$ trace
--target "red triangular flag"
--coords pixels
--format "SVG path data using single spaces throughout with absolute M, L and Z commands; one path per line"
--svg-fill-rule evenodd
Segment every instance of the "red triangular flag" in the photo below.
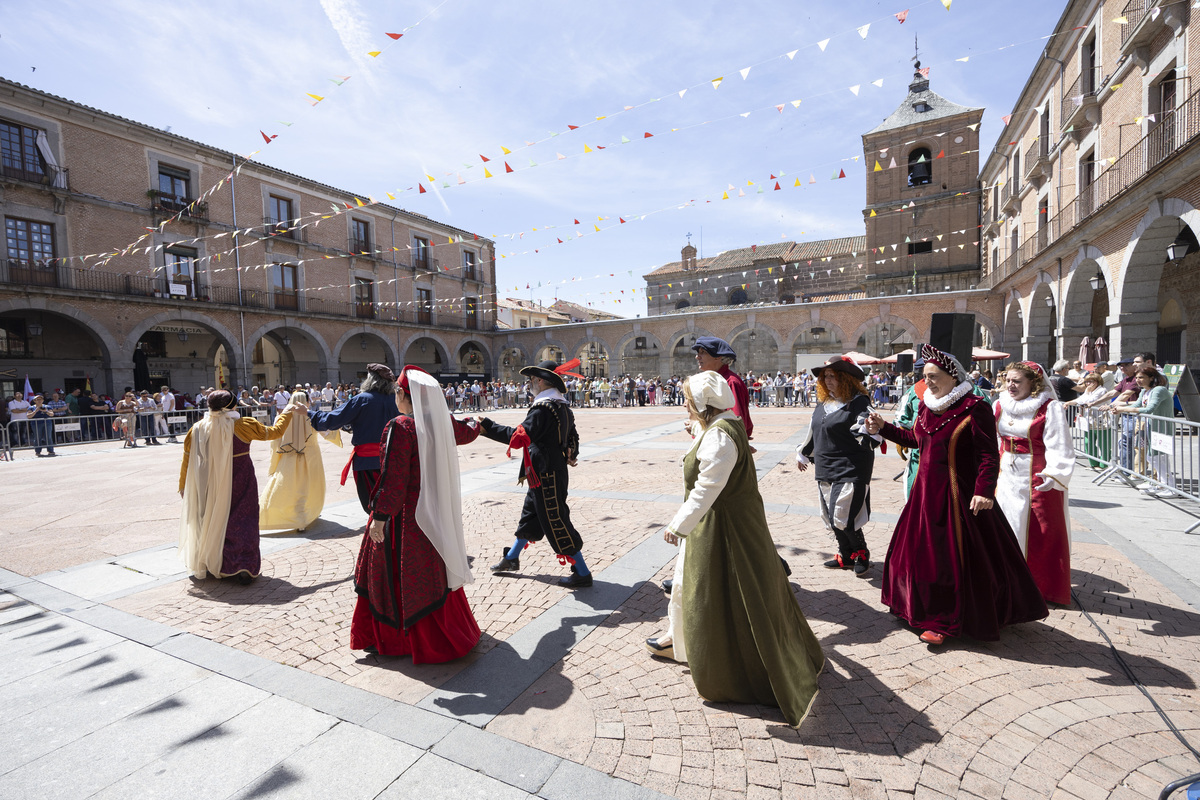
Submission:
M 644 134 L 644 138 L 652 138 L 653 134 L 649 132 L 645 132 Z
M 776 176 L 773 174 L 772 173 L 769 177 L 770 180 L 776 180 Z
M 944 158 L 945 156 L 944 150 L 941 150 L 935 158 Z
M 838 177 L 839 179 L 847 177 L 844 171 L 845 170 L 840 170 L 839 173 Z
M 774 187 L 774 190 L 780 190 L 780 185 L 777 181 Z
M 619 217 L 619 222 L 623 225 L 626 221 L 622 218 Z
M 278 135 L 271 135 L 269 136 L 264 132 L 260 130 L 260 133 L 264 139 L 266 143 L 270 143 Z
M 385 34 L 394 40 L 397 40 L 403 36 L 403 33 L 387 33 Z
M 506 173 L 510 173 L 514 171 L 505 161 Z
M 596 145 L 596 149 L 605 149 L 605 146 Z
M 574 219 L 574 224 L 579 225 L 580 223 L 578 219 Z
M 419 193 L 426 193 L 427 191 L 424 187 L 424 186 L 419 183 L 418 185 L 419 189 Z
M 906 20 L 909 13 L 909 9 L 903 10 L 905 11 L 895 13 L 894 17 L 895 16 L 898 20 L 900 24 L 903 24 Z
M 563 243 L 563 239 L 562 241 L 561 238 L 559 238 L 557 239 L 558 243 Z
M 577 130 L 579 126 L 568 124 L 568 128 L 571 130 Z
M 483 162 L 488 162 L 491 160 L 485 156 L 481 154 L 480 153 L 480 157 Z

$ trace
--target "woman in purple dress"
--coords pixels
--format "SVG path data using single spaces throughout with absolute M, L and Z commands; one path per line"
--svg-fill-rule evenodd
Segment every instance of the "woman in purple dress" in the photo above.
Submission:
M 1002 626 L 1045 618 L 1049 612 L 1004 514 L 994 504 L 999 462 L 995 417 L 987 401 L 975 396 L 969 376 L 955 357 L 927 345 L 923 349 L 925 390 L 912 431 L 893 426 L 873 412 L 866 428 L 903 447 L 920 449 L 920 467 L 892 539 L 883 569 L 882 602 L 921 633 L 921 641 L 940 646 L 946 638 L 965 635 L 983 641 L 997 640 Z
M 259 548 L 259 498 L 254 466 L 249 456 L 249 442 L 278 439 L 286 432 L 292 411 L 282 412 L 270 428 L 251 417 L 241 417 L 236 408 L 236 400 L 229 391 L 219 390 L 208 395 L 208 413 L 189 430 L 185 438 L 179 485 L 180 494 L 184 501 L 179 544 L 180 556 L 192 576 L 203 578 L 210 573 L 220 578 L 235 577 L 241 584 L 248 584 L 260 574 L 261 560 Z

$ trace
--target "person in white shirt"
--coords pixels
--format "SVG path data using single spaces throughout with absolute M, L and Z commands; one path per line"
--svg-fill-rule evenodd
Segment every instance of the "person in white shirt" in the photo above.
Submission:
M 169 386 L 161 386 L 160 393 L 162 411 L 164 418 L 168 417 L 176 410 L 176 403 L 174 394 L 171 391 Z M 168 443 L 178 443 L 175 433 L 175 429 L 173 424 L 167 422 Z
M 157 440 L 157 432 L 155 428 L 154 413 L 158 411 L 158 407 L 148 390 L 142 390 L 139 395 L 137 405 L 137 426 L 145 440 L 143 444 L 157 446 L 163 444 Z
M 277 415 L 283 412 L 290 399 L 291 395 L 282 385 L 280 385 L 274 395 L 273 398 L 275 405 Z
M 11 427 L 14 445 L 23 445 L 28 443 L 28 424 L 24 422 L 29 418 L 30 403 L 25 400 L 22 392 L 17 392 L 8 404 L 11 421 L 23 423 Z
M 335 397 L 335 392 L 331 382 L 327 382 L 325 388 L 321 390 L 322 401 L 327 404 L 333 404 Z

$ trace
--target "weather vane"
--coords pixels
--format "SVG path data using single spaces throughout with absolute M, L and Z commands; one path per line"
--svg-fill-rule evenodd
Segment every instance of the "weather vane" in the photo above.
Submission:
M 914 55 L 913 60 L 915 64 L 915 68 L 919 70 L 921 65 L 919 59 L 919 49 L 918 36 L 914 33 Z

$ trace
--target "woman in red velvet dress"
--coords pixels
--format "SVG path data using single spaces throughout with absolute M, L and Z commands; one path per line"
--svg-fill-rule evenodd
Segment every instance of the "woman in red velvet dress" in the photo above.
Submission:
M 1049 612 L 1004 514 L 994 505 L 999 459 L 994 413 L 986 400 L 973 395 L 971 379 L 954 357 L 926 345 L 922 350 L 926 388 L 913 430 L 898 428 L 872 413 L 866 429 L 904 447 L 920 449 L 920 464 L 912 490 L 893 535 L 883 570 L 882 602 L 921 633 L 921 640 L 933 645 L 943 644 L 945 638 L 964 635 L 982 641 L 997 640 L 1002 626 L 1045 618 Z
M 445 662 L 462 657 L 476 645 L 481 634 L 461 586 L 472 581 L 462 534 L 460 485 L 455 445 L 473 442 L 480 432 L 478 426 L 451 418 L 437 382 L 420 368 L 406 366 L 396 384 L 396 405 L 401 414 L 386 424 L 382 435 L 381 474 L 370 503 L 371 518 L 356 564 L 354 580 L 358 598 L 351 625 L 351 647 L 391 656 L 412 655 L 414 664 Z

